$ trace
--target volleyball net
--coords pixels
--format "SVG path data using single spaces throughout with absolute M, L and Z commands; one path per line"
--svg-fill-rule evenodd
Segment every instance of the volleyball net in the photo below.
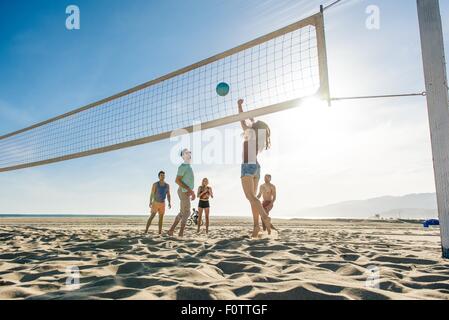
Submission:
M 329 100 L 328 77 L 323 15 L 319 13 L 232 49 L 139 86 L 86 106 L 15 132 L 0 137 L 0 172 L 14 170 L 82 157 L 152 142 L 170 137 L 173 132 L 181 128 L 191 133 L 196 126 L 207 129 L 228 124 L 251 117 L 260 116 L 298 106 L 304 98 L 316 95 L 324 99 Z M 229 84 L 230 90 L 226 96 L 219 96 L 216 91 L 217 84 L 223 82 Z M 239 98 L 245 99 L 245 112 L 238 115 L 237 102 Z

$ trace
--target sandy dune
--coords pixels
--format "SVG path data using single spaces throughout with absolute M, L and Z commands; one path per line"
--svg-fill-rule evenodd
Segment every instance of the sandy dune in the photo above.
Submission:
M 349 221 L 273 220 L 280 230 L 279 234 L 255 240 L 249 238 L 250 221 L 245 219 L 214 219 L 209 237 L 194 234 L 193 228 L 188 229 L 186 239 L 158 237 L 154 225 L 149 235 L 143 235 L 145 218 L 47 218 L 43 219 L 21 218 L 2 218 L 0 222 L 0 299 L 260 299 L 449 299 L 449 262 L 440 258 L 439 229 L 424 230 L 420 224 L 395 222 Z M 80 288 L 66 287 L 67 267 L 78 267 L 80 274 Z M 378 288 L 373 287 L 376 282 L 366 282 L 371 267 L 379 275 Z M 165 229 L 172 220 L 168 216 Z

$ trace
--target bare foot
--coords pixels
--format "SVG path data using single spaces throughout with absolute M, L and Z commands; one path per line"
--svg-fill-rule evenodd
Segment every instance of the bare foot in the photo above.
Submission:
M 271 235 L 272 224 L 271 223 L 271 219 L 270 217 L 266 217 L 264 220 L 264 223 L 266 227 L 266 232 L 267 230 L 268 235 Z
M 258 226 L 256 227 L 254 227 L 252 235 L 252 238 L 257 238 L 259 234 L 260 230 L 260 227 Z
M 169 230 L 167 233 L 168 235 L 172 237 L 174 232 L 174 230 Z

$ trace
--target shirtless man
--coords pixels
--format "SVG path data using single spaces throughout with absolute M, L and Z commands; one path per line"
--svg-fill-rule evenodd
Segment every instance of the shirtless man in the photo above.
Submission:
M 267 174 L 264 178 L 265 183 L 260 186 L 259 193 L 256 198 L 260 199 L 262 195 L 263 196 L 263 200 L 262 205 L 268 215 L 272 209 L 275 201 L 276 201 L 276 188 L 271 182 L 271 175 Z M 262 222 L 263 229 L 265 232 L 266 228 L 266 225 Z

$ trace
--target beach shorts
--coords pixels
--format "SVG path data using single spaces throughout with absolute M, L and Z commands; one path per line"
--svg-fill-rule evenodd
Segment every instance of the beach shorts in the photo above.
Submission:
M 265 201 L 265 199 L 262 203 L 263 208 L 267 211 L 269 211 L 273 208 L 273 202 L 271 201 Z M 266 212 L 268 213 L 270 212 Z
M 154 201 L 152 204 L 151 211 L 151 213 L 159 213 L 160 215 L 164 215 L 165 213 L 165 203 L 158 202 Z
M 204 208 L 202 209 L 209 208 L 210 208 L 210 204 L 208 200 L 199 200 L 198 207 L 199 208 Z
M 258 163 L 254 164 L 248 163 L 243 163 L 241 166 L 241 177 L 243 177 L 247 176 L 260 178 L 260 170 L 261 168 L 259 164 Z

